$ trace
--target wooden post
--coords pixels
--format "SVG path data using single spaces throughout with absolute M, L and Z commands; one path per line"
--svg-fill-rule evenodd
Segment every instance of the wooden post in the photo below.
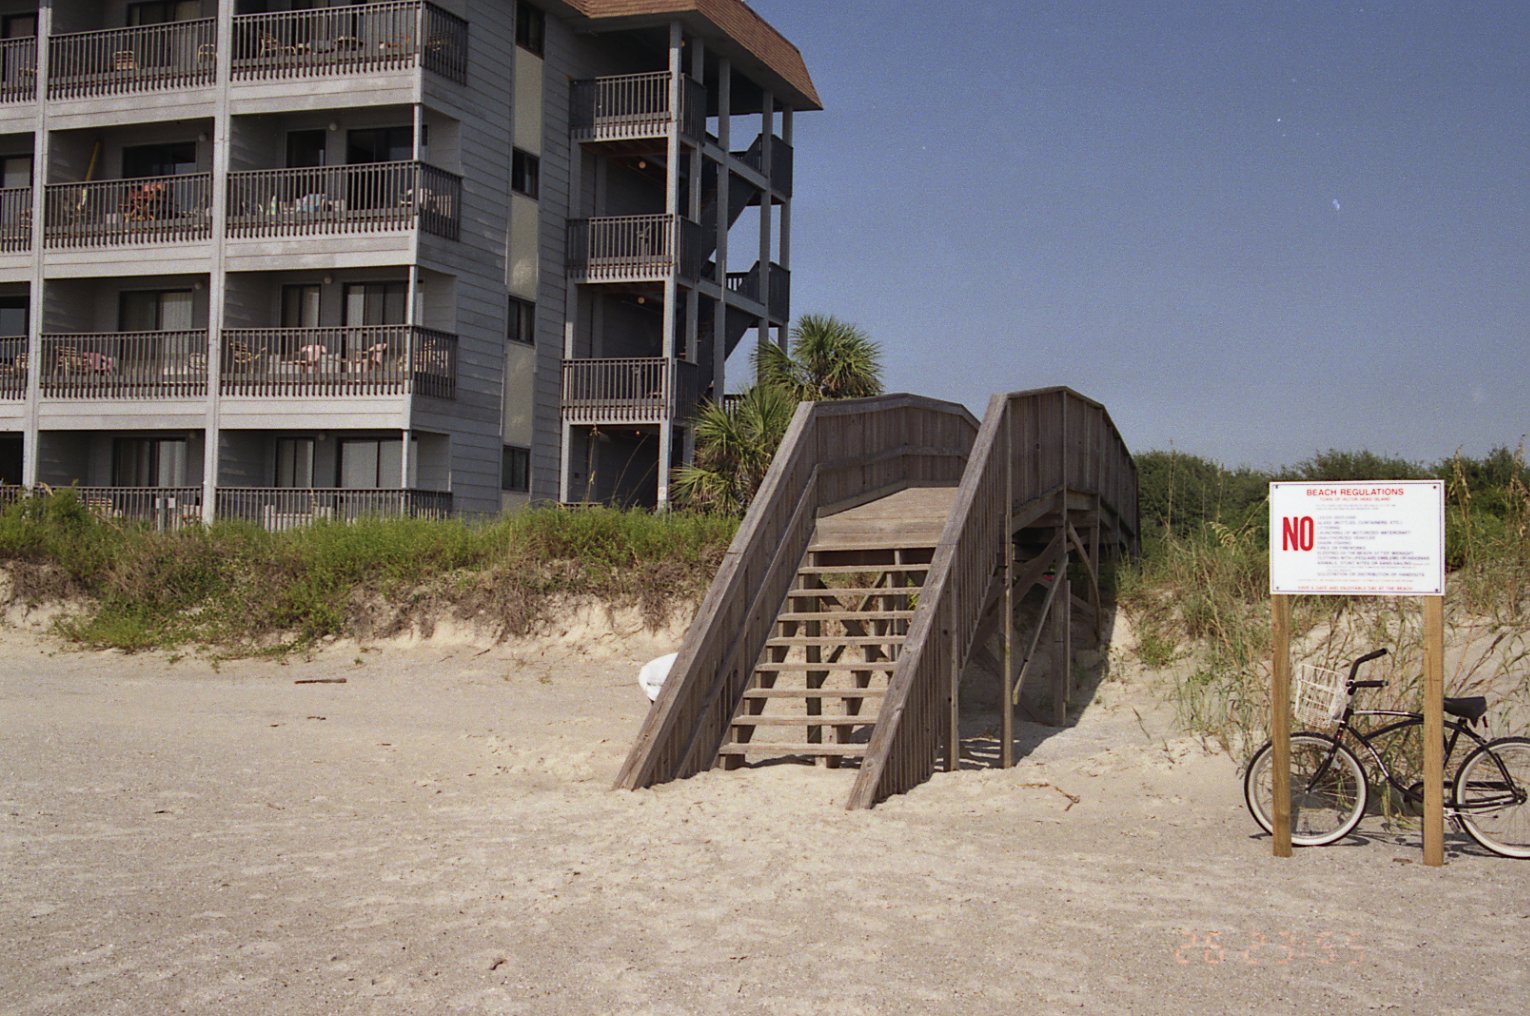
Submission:
M 1273 654 L 1271 694 L 1272 794 L 1273 854 L 1277 857 L 1290 857 L 1292 853 L 1291 831 L 1290 754 L 1291 713 L 1290 698 L 1291 671 L 1290 666 L 1290 631 L 1291 605 L 1289 596 L 1275 594 L 1271 597 L 1273 620 L 1272 630 Z
M 1071 592 L 1066 574 L 1066 556 L 1063 556 L 1054 580 L 1057 590 L 1050 620 L 1052 625 L 1051 640 L 1053 668 L 1052 711 L 1052 726 L 1062 727 L 1066 725 L 1068 704 L 1071 691 Z
M 959 716 L 959 683 L 960 679 L 959 664 L 960 652 L 956 621 L 956 598 L 952 596 L 948 598 L 951 605 L 947 620 L 947 636 L 949 648 L 949 674 L 948 705 L 949 709 L 945 768 L 949 773 L 959 770 L 960 747 Z
M 1443 842 L 1444 832 L 1443 787 L 1443 596 L 1425 596 L 1424 605 L 1425 666 L 1424 671 L 1424 787 L 1423 845 L 1424 863 L 1428 866 L 1442 866 L 1444 862 Z
M 1001 767 L 1006 769 L 1014 766 L 1015 663 L 1014 658 L 1014 576 L 1013 515 L 1014 502 L 1013 487 L 1013 425 L 1007 412 L 1005 417 L 1004 468 L 1005 472 L 1004 523 L 1001 544 L 1004 564 L 1002 579 L 1004 583 L 1002 606 L 1003 618 L 1002 622 L 1003 644 L 1001 691 Z

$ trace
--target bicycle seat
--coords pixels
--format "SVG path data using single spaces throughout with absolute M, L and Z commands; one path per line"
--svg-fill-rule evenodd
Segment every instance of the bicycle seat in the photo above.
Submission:
M 1486 698 L 1481 696 L 1455 698 L 1446 697 L 1443 702 L 1443 708 L 1446 713 L 1472 723 L 1479 721 L 1485 714 L 1488 708 Z

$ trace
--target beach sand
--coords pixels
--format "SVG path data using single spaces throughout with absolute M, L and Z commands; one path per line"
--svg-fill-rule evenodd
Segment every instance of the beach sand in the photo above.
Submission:
M 642 661 L 675 648 L 675 638 L 596 616 L 569 631 L 501 645 L 441 633 L 427 642 L 332 646 L 289 663 L 76 652 L 26 627 L 0 629 L 0 1011 L 8 1014 L 219 1013 L 969 1013 L 1520 1012 L 1530 1003 L 1530 864 L 1490 857 L 1450 829 L 1444 869 L 1424 867 L 1417 830 L 1389 829 L 1374 815 L 1344 844 L 1277 860 L 1244 809 L 1237 762 L 1174 734 L 1146 676 L 1119 666 L 1069 729 L 1022 726 L 1027 755 L 1012 771 L 967 767 L 865 813 L 843 810 L 854 772 L 785 764 L 708 774 L 646 792 L 615 792 L 609 787 L 648 706 L 634 679 Z

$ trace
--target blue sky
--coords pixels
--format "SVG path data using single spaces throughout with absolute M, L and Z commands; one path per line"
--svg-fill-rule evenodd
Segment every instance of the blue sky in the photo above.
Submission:
M 885 349 L 889 387 L 961 401 L 980 414 L 990 392 L 1064 383 L 1106 404 L 1133 450 L 1174 447 L 1236 465 L 1289 464 L 1331 447 L 1432 459 L 1517 443 L 1530 427 L 1530 3 L 947 2 L 754 0 L 753 7 L 802 49 L 826 110 L 796 117 L 796 188 L 792 226 L 793 311 L 831 313 L 863 325 Z

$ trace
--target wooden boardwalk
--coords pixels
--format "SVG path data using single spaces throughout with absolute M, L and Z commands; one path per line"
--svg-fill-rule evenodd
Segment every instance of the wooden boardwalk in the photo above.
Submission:
M 1060 723 L 1070 698 L 1069 628 L 1076 609 L 1100 622 L 1099 568 L 1105 556 L 1129 550 L 1136 542 L 1136 468 L 1103 407 L 1063 388 L 995 396 L 981 425 L 960 407 L 907 395 L 800 406 L 782 446 L 699 611 L 668 679 L 618 777 L 617 786 L 635 790 L 720 765 L 733 769 L 752 760 L 798 757 L 860 766 L 849 807 L 869 807 L 928 778 L 939 763 L 956 768 L 961 673 L 969 661 L 984 657 L 1003 675 L 1002 765 L 1012 764 L 1014 702 L 1040 643 L 1049 638 L 1056 661 L 1045 705 Z M 1020 598 L 1038 587 L 1043 591 L 1039 620 L 1023 632 L 1014 623 Z M 1068 581 L 1070 567 L 1084 581 L 1076 596 Z

